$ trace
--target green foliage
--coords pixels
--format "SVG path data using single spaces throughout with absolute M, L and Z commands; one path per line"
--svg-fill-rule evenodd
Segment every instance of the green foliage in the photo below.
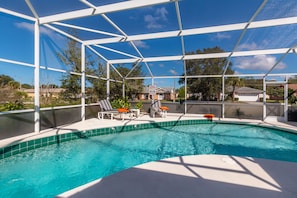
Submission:
M 270 95 L 271 100 L 272 99 L 279 99 L 279 100 L 284 98 L 284 88 L 281 86 L 267 86 L 267 94 Z
M 290 89 L 288 89 L 288 103 L 291 104 L 295 104 L 297 100 L 296 96 L 294 95 L 296 92 L 296 90 Z
M 234 103 L 234 101 L 238 101 L 238 97 L 236 100 L 235 95 L 235 91 L 236 87 L 240 87 L 244 86 L 244 82 L 242 78 L 236 77 L 230 77 L 232 78 L 228 78 L 226 81 L 226 84 L 232 87 L 232 90 L 229 96 L 232 100 Z
M 128 98 L 127 97 L 125 98 L 119 98 L 112 101 L 111 104 L 113 108 L 130 108 L 131 104 L 128 102 Z
M 112 67 L 110 70 L 110 79 L 114 79 L 115 81 L 110 81 L 110 93 L 111 99 L 120 98 L 122 95 L 122 82 L 126 83 L 125 84 L 125 92 L 128 97 L 131 98 L 142 89 L 143 83 L 143 79 L 137 80 L 127 80 L 126 82 L 123 76 L 141 76 L 142 72 L 140 67 L 135 67 L 132 71 L 128 68 L 118 64 L 115 71 Z M 74 72 L 81 73 L 81 50 L 76 41 L 69 39 L 67 44 L 67 48 L 61 53 L 58 53 L 57 55 L 61 62 L 66 65 L 69 66 L 69 70 Z M 76 75 L 72 75 L 68 73 L 64 75 L 61 81 L 61 87 L 65 89 L 60 95 L 63 100 L 71 102 L 76 101 L 81 97 L 81 77 Z M 107 98 L 106 91 L 106 81 L 87 77 L 86 80 L 92 85 L 86 89 L 87 102 L 95 102 L 103 98 Z M 86 56 L 86 74 L 106 78 L 106 65 L 101 64 L 99 58 L 96 66 L 95 61 L 91 61 Z M 77 35 L 77 31 L 76 33 L 75 30 L 71 30 L 73 35 Z
M 186 60 L 186 64 L 187 68 L 186 73 L 188 76 L 203 75 L 215 75 L 224 73 L 225 66 L 227 63 L 227 58 L 213 58 L 211 59 Z M 222 83 L 222 78 L 188 78 L 187 81 L 188 89 L 189 93 L 202 93 L 202 100 L 213 100 L 218 98 L 221 91 Z M 196 52 L 191 52 L 187 54 L 199 54 L 216 53 L 220 53 L 225 51 L 218 47 L 214 47 L 212 48 L 208 48 L 201 50 L 196 50 Z M 235 72 L 231 68 L 232 64 L 230 62 L 230 66 L 226 69 L 226 74 L 232 74 Z M 179 81 L 180 85 L 184 83 L 184 78 L 181 78 Z
M 10 82 L 15 80 L 11 77 L 6 75 L 0 75 L 0 87 L 4 87 L 8 85 L 9 81 Z
M 262 90 L 263 88 L 263 80 L 261 79 L 256 79 L 252 77 L 245 77 L 247 78 L 242 78 L 242 84 L 247 87 L 250 87 L 256 89 Z
M 178 94 L 179 98 L 184 99 L 185 99 L 185 87 L 181 87 L 178 92 Z
M 28 98 L 28 94 L 25 92 L 20 91 L 16 91 L 15 94 L 16 98 L 20 99 L 24 99 Z
M 60 94 L 60 96 L 62 99 L 71 101 L 76 100 L 80 98 L 81 90 L 81 85 L 80 76 L 72 75 L 68 75 L 70 76 L 64 76 L 62 80 L 61 79 L 62 83 L 61 87 L 65 89 L 65 91 L 62 91 Z
M 136 94 L 140 92 L 142 90 L 143 86 L 143 79 L 135 79 L 131 80 L 124 80 L 125 90 L 125 94 L 128 98 L 132 99 L 136 97 Z M 122 76 L 127 76 L 129 73 L 129 77 L 140 76 L 142 76 L 142 71 L 140 67 L 135 67 L 130 73 L 130 69 L 125 67 L 122 65 L 118 65 L 117 68 L 118 72 L 122 74 Z M 118 98 L 122 96 L 122 83 L 120 83 L 114 82 L 116 83 L 111 83 L 110 95 L 114 97 L 114 98 Z M 119 81 L 123 81 L 123 78 L 118 75 L 118 73 L 113 70 L 111 70 L 110 77 L 111 75 L 111 78 Z
M 66 49 L 61 53 L 57 53 L 57 55 L 61 62 L 66 65 L 69 66 L 69 70 L 75 72 L 80 73 L 81 71 L 81 50 L 78 44 L 75 40 L 69 39 L 67 43 L 67 49 Z M 66 73 L 61 80 L 61 87 L 66 89 L 62 93 L 61 91 L 60 96 L 65 101 L 69 100 L 70 103 L 80 98 L 81 88 L 81 77 L 77 75 L 73 75 L 69 73 Z M 74 31 L 76 30 L 70 30 L 74 35 L 78 34 Z M 90 64 L 86 63 L 86 67 Z
M 138 101 L 135 105 L 136 108 L 138 109 L 142 109 L 143 105 L 142 101 Z
M 10 81 L 8 84 L 8 86 L 12 89 L 16 89 L 20 88 L 20 83 L 16 81 Z
M 14 81 L 9 81 L 6 86 L 2 87 L 0 90 L 0 104 L 2 104 L 0 108 L 0 111 L 7 111 L 24 109 L 25 107 L 23 103 L 23 101 L 27 99 L 28 97 L 27 93 L 20 91 L 11 87 L 10 88 L 9 82 L 16 82 Z
M 297 76 L 294 76 L 288 79 L 289 84 L 297 84 Z
M 3 109 L 1 110 L 6 111 L 19 110 L 24 109 L 24 103 L 23 105 L 22 101 L 15 100 L 17 101 L 13 102 L 9 102 L 5 104 Z
M 34 86 L 27 84 L 22 84 L 21 87 L 25 89 L 33 89 L 34 87 Z

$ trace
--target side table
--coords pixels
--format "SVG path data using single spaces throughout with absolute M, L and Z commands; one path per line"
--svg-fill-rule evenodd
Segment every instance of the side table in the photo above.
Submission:
M 140 114 L 140 109 L 130 109 L 130 110 L 135 117 L 138 118 Z

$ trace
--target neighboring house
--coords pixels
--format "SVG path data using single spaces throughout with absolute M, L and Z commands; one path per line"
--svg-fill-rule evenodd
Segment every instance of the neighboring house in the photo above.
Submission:
M 250 101 L 259 102 L 263 97 L 263 90 L 256 89 L 248 87 L 238 87 L 235 89 L 234 98 L 238 98 L 238 101 Z M 266 99 L 269 99 L 269 95 L 266 94 Z
M 296 97 L 297 97 L 297 84 L 288 84 L 288 88 L 294 90 L 295 91 L 293 95 Z
M 156 96 L 155 94 L 154 99 L 163 100 L 175 100 L 175 93 L 173 88 L 163 88 L 157 87 L 156 90 Z M 141 93 L 137 93 L 137 98 L 140 100 L 146 100 L 150 99 L 149 94 L 149 87 L 143 87 L 142 91 Z
M 58 98 L 59 97 L 59 93 L 65 90 L 66 89 L 60 88 L 41 88 L 40 91 L 40 96 L 45 97 L 50 97 L 50 96 L 54 98 Z M 28 96 L 34 98 L 34 89 L 25 89 L 21 90 L 28 94 Z

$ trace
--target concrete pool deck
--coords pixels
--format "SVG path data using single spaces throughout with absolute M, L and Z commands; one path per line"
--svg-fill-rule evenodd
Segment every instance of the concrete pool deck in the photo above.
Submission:
M 89 183 L 57 196 L 61 198 L 69 197 L 73 198 L 86 197 L 117 197 L 128 198 L 139 197 L 143 198 L 152 197 L 168 197 L 172 198 L 179 197 L 278 197 L 287 197 L 285 198 L 297 197 L 297 192 L 296 188 L 297 180 L 297 163 L 242 157 L 218 155 L 199 155 L 195 156 L 184 156 L 175 158 L 165 159 L 140 165 L 115 174 Z M 59 127 L 25 135 L 7 139 L 0 141 L 0 147 L 23 141 L 49 136 L 77 131 L 81 131 L 90 129 L 146 123 L 167 121 L 197 119 L 205 119 L 203 115 L 185 114 L 170 114 L 165 118 L 151 118 L 147 115 L 142 115 L 137 118 L 123 120 L 119 119 L 111 120 L 107 119 L 101 120 L 95 118 Z M 256 120 L 222 119 L 215 118 L 216 121 L 225 121 L 246 123 L 284 128 L 296 131 L 297 123 L 287 123 L 271 120 L 264 122 Z
M 166 197 L 170 198 L 193 197 L 222 197 L 261 198 L 265 197 L 274 198 L 297 198 L 297 190 L 296 186 L 297 180 L 297 163 L 293 163 L 253 158 L 219 155 L 197 155 L 195 156 L 187 156 L 171 158 L 145 164 L 134 167 L 104 178 L 97 180 L 64 193 L 57 196 L 59 198 L 82 198 L 86 197 L 91 198 L 95 197 L 114 198 L 147 198 Z

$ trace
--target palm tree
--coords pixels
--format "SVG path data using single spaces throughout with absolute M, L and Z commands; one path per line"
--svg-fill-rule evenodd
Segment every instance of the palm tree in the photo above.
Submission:
M 236 87 L 240 87 L 244 86 L 244 82 L 241 78 L 237 77 L 232 77 L 230 80 L 229 78 L 228 85 L 232 86 L 232 95 L 231 93 L 232 102 L 234 102 L 235 97 L 235 93 Z

